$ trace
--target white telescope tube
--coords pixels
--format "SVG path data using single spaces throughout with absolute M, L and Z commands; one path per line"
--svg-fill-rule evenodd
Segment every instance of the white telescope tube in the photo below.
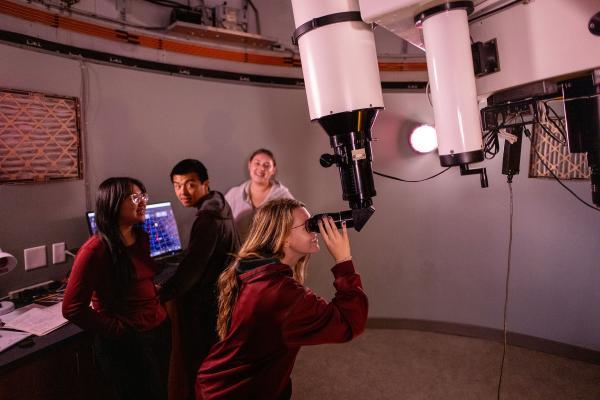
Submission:
M 351 21 L 332 23 L 314 28 L 301 35 L 298 40 L 310 116 L 312 121 L 328 115 L 370 108 L 384 108 L 374 36 L 370 26 L 361 20 Z M 340 13 L 359 11 L 358 0 L 292 0 L 293 11 L 296 29 L 312 20 Z
M 481 130 L 479 111 L 477 103 L 475 79 L 471 51 L 466 9 L 453 9 L 427 16 L 422 23 L 429 78 L 439 150 L 440 162 L 442 166 L 450 166 L 474 162 L 483 161 Z

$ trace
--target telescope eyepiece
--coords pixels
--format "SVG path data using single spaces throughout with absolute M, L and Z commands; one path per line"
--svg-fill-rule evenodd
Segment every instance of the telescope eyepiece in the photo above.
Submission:
M 317 214 L 308 219 L 305 223 L 305 227 L 308 232 L 312 232 L 319 233 L 318 221 L 325 217 L 331 217 L 335 224 L 338 229 L 341 229 L 343 222 L 346 222 L 346 227 L 350 228 L 354 227 L 354 223 L 351 210 L 347 210 L 347 211 Z
M 342 224 L 345 223 L 347 228 L 353 228 L 357 231 L 360 231 L 375 211 L 374 207 L 370 206 L 369 207 L 360 209 L 355 209 L 337 212 L 325 213 L 317 214 L 306 220 L 305 227 L 308 232 L 312 232 L 319 233 L 318 221 L 325 217 L 331 217 L 338 230 L 342 228 Z

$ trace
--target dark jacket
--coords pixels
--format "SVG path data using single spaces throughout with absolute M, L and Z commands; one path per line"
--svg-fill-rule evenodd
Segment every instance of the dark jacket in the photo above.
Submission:
M 268 260 L 269 264 L 259 266 L 253 269 L 243 265 L 239 269 L 239 293 L 231 318 L 230 328 L 226 337 L 212 348 L 200 367 L 196 381 L 196 399 L 259 399 L 263 400 L 288 398 L 291 393 L 290 375 L 300 346 L 349 341 L 364 331 L 368 309 L 367 297 L 363 291 L 360 277 L 355 271 L 351 260 L 335 265 L 332 269 L 336 291 L 334 299 L 329 303 L 295 280 L 291 268 L 274 260 Z
M 233 218 L 231 209 L 221 193 L 216 191 L 211 191 L 196 204 L 197 210 L 196 219 L 192 227 L 185 257 L 178 267 L 176 273 L 162 287 L 159 292 L 159 296 L 162 302 L 175 298 L 187 297 L 202 301 L 214 302 L 216 298 L 215 284 L 219 276 L 231 259 L 231 255 L 237 252 L 240 244 L 239 237 L 233 223 Z
M 191 386 L 199 365 L 217 339 L 216 329 L 217 297 L 216 283 L 219 276 L 231 260 L 231 255 L 237 252 L 240 244 L 233 220 L 231 209 L 220 192 L 211 191 L 196 205 L 198 209 L 195 221 L 191 230 L 189 243 L 185 257 L 178 267 L 174 275 L 160 288 L 159 295 L 161 302 L 175 299 L 176 316 L 173 321 L 174 340 L 180 343 L 184 366 L 189 377 Z

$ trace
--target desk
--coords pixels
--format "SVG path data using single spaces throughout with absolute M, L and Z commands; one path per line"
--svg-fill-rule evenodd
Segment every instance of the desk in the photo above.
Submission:
M 71 322 L 47 335 L 32 338 L 34 342 L 33 346 L 23 348 L 16 345 L 0 354 L 0 400 L 110 400 L 115 397 L 110 390 L 110 385 L 105 382 L 96 365 L 93 349 L 93 334 L 83 331 Z M 172 276 L 176 269 L 176 265 L 167 265 L 156 280 L 162 283 Z
M 93 349 L 93 335 L 83 330 L 70 323 L 42 337 L 33 337 L 33 345 L 25 348 L 14 346 L 0 354 L 0 400 L 48 400 L 57 399 L 64 400 L 111 399 L 112 397 L 95 364 Z

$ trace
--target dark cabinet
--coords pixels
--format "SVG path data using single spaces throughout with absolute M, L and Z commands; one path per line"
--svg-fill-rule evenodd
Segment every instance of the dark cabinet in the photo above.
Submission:
M 109 399 L 113 398 L 95 363 L 93 348 L 93 337 L 84 331 L 41 350 L 33 352 L 0 369 L 0 400 L 50 400 L 54 399 L 67 400 L 82 400 Z

